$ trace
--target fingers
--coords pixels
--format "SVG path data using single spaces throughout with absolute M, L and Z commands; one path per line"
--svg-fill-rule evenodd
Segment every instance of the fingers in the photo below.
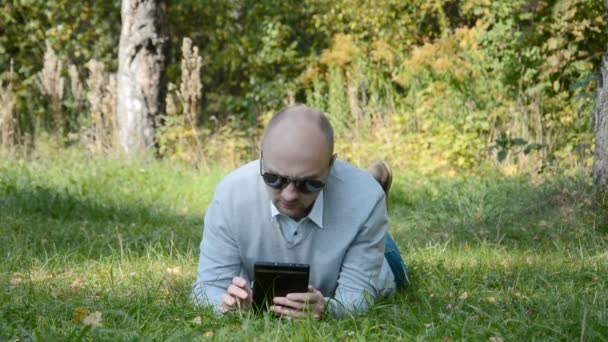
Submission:
M 229 294 L 243 300 L 247 299 L 249 297 L 249 293 L 244 289 L 233 284 L 228 287 L 227 292 Z
M 234 277 L 232 280 L 232 284 L 244 289 L 249 288 L 249 286 L 247 280 L 241 277 Z
M 275 305 L 270 306 L 269 310 L 279 317 L 284 318 L 299 318 L 297 319 L 306 318 L 311 318 L 314 320 L 321 320 L 323 313 L 323 311 L 315 310 L 301 310 L 290 307 L 279 305 L 276 302 Z
M 247 280 L 241 277 L 234 277 L 232 280 L 232 285 L 228 286 L 227 292 L 236 297 L 242 299 L 248 299 L 251 295 L 251 290 L 247 281 Z
M 222 297 L 222 301 L 220 306 L 223 313 L 226 313 L 231 311 L 238 305 L 237 301 L 234 297 L 227 293 L 224 293 Z
M 221 308 L 224 313 L 237 309 L 241 310 L 247 307 L 247 301 L 240 299 L 234 296 L 227 292 L 225 293 L 224 293 L 222 297 Z
M 279 316 L 282 318 L 304 318 L 309 316 L 309 314 L 305 312 L 298 310 L 278 305 L 273 305 L 269 307 L 270 311 Z
M 309 287 L 309 292 L 303 293 L 293 293 L 287 294 L 286 298 L 290 300 L 295 301 L 313 303 L 324 299 L 321 293 L 317 290 L 311 287 Z
M 294 309 L 301 311 L 303 311 L 308 307 L 308 303 L 303 301 L 293 301 L 285 297 L 275 297 L 273 300 L 273 304 Z
M 227 306 L 232 306 L 236 304 L 236 299 L 227 293 L 224 293 L 222 297 L 222 304 L 224 304 Z
M 232 284 L 228 287 L 227 291 L 223 294 L 222 299 L 221 308 L 224 313 L 238 309 L 244 309 L 248 307 L 251 303 L 252 299 L 251 290 L 249 287 L 248 283 L 244 278 L 240 277 L 236 277 L 232 279 Z
M 291 293 L 284 297 L 275 297 L 273 300 L 273 304 L 270 308 L 271 311 L 281 317 L 286 317 L 297 318 L 310 317 L 315 320 L 321 319 L 325 309 L 325 300 L 321 292 L 309 286 L 309 292 L 303 293 Z

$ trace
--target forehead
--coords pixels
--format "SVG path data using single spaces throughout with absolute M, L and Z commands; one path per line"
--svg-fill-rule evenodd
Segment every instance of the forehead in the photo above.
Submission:
M 323 173 L 328 165 L 330 157 L 326 139 L 319 130 L 304 129 L 296 130 L 290 128 L 283 130 L 278 126 L 267 138 L 263 146 L 264 165 L 267 170 L 273 171 L 291 177 L 302 177 L 317 176 Z

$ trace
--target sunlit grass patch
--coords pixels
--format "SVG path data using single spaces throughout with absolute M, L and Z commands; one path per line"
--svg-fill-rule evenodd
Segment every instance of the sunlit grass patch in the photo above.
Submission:
M 138 162 L 71 154 L 61 157 L 0 160 L 0 249 L 3 261 L 0 265 L 0 339 L 86 339 L 119 340 L 147 338 L 159 339 L 278 340 L 461 340 L 487 340 L 493 337 L 507 340 L 603 340 L 608 330 L 608 287 L 604 279 L 608 274 L 608 240 L 603 213 L 595 210 L 584 178 L 548 178 L 539 183 L 524 177 L 505 177 L 491 172 L 464 177 L 421 176 L 413 172 L 398 172 L 390 199 L 390 229 L 410 269 L 412 284 L 405 292 L 378 301 L 365 316 L 336 320 L 329 317 L 320 322 L 283 320 L 247 314 L 217 318 L 209 308 L 195 308 L 190 301 L 191 286 L 195 280 L 204 211 L 224 170 L 195 170 L 162 162 Z

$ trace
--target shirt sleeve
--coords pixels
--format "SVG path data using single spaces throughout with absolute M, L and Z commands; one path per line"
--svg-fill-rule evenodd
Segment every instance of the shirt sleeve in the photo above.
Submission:
M 197 279 L 193 287 L 193 299 L 196 305 L 208 305 L 213 307 L 216 313 L 221 312 L 220 306 L 223 295 L 231 283 L 232 278 L 240 274 L 242 265 L 239 250 L 226 219 L 226 209 L 222 202 L 218 200 L 217 192 L 205 215 L 203 236 L 200 247 L 200 256 L 197 274 Z
M 368 308 L 368 301 L 373 302 L 378 294 L 377 284 L 384 258 L 384 252 L 388 221 L 384 197 L 381 197 L 374 207 L 357 236 L 345 254 L 338 280 L 338 285 L 334 297 L 328 301 L 328 311 L 336 317 L 342 317 L 347 314 L 365 312 Z

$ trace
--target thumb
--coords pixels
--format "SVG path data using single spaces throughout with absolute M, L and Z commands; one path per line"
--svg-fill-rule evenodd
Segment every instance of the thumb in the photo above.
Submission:
M 320 291 L 311 285 L 309 285 L 308 288 L 308 292 L 311 293 L 320 293 Z

